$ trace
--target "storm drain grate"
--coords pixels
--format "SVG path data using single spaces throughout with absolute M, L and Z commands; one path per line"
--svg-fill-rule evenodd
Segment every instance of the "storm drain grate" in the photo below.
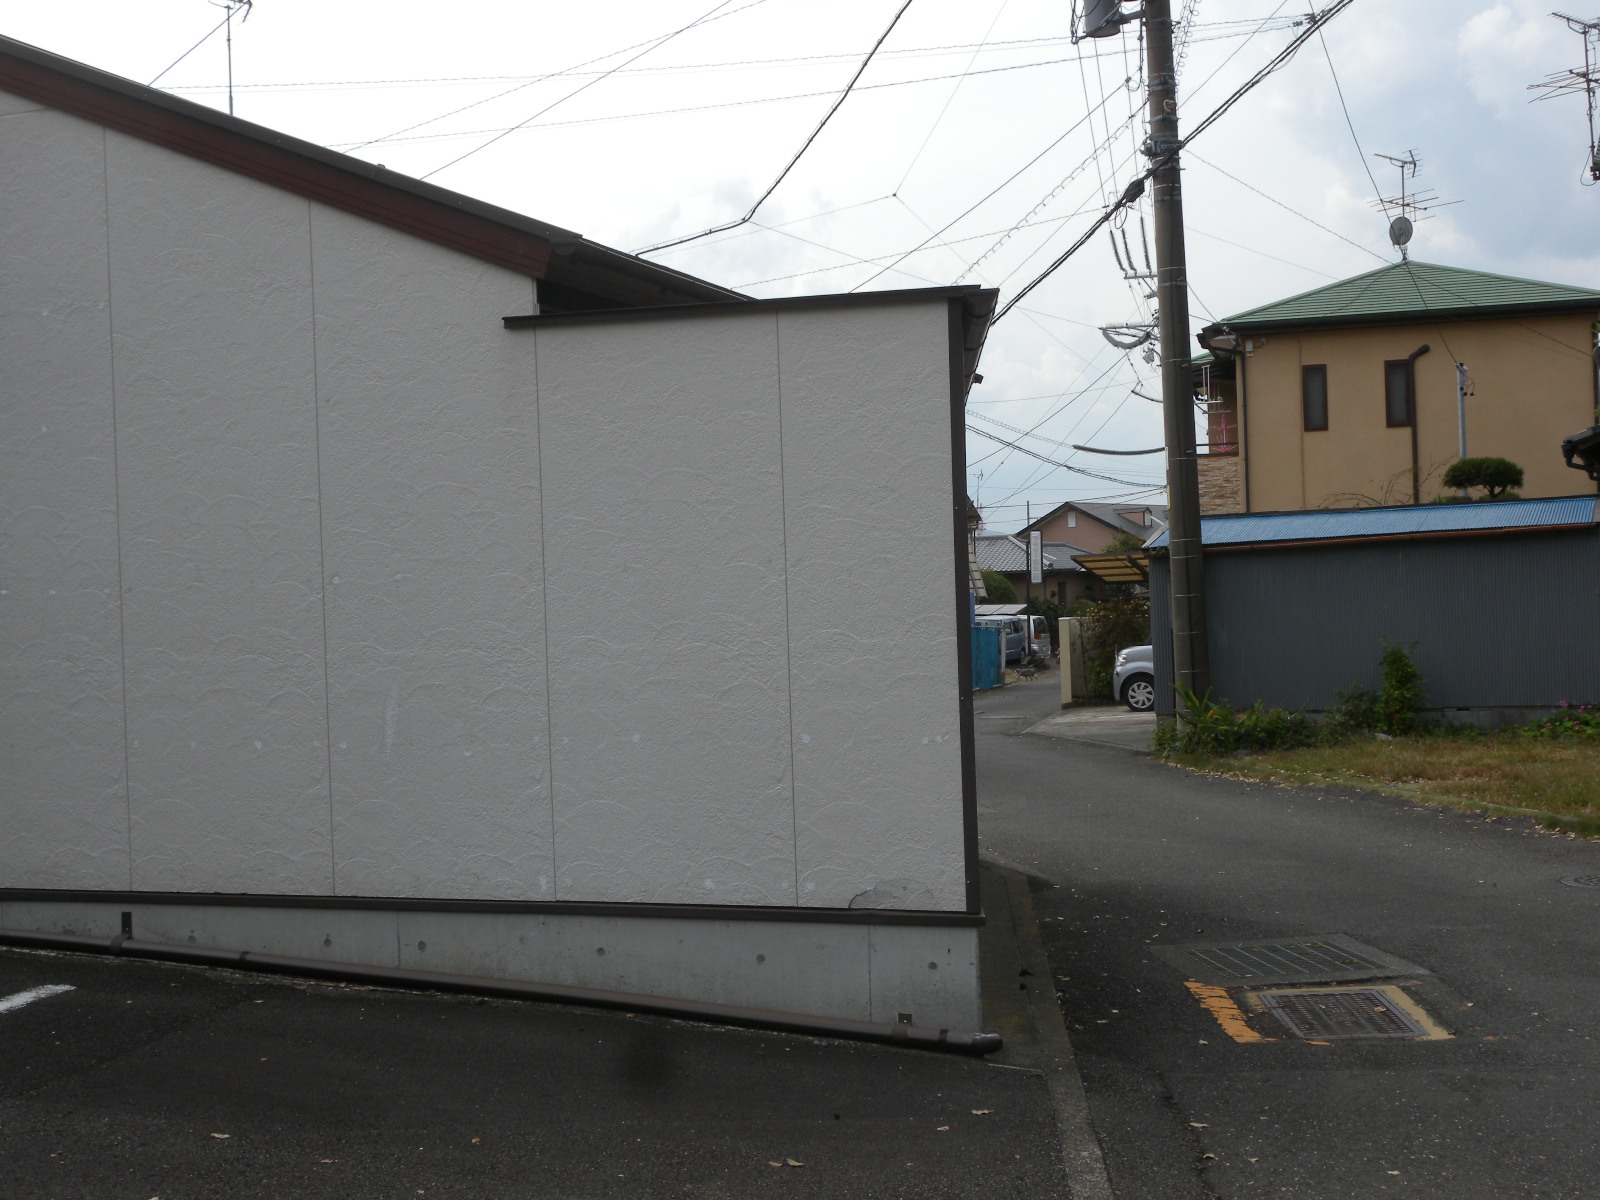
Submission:
M 1340 989 L 1336 990 L 1263 993 L 1260 1000 L 1297 1036 L 1309 1040 L 1328 1040 L 1366 1038 L 1403 1038 L 1426 1037 L 1429 1032 L 1410 1015 L 1398 1009 L 1386 993 L 1378 989 Z
M 1576 875 L 1562 878 L 1561 882 L 1567 886 L 1600 889 L 1600 875 Z
M 1424 974 L 1421 968 L 1339 934 L 1289 940 L 1194 944 L 1175 946 L 1151 946 L 1152 951 L 1193 978 L 1215 985 L 1286 983 L 1322 983 Z

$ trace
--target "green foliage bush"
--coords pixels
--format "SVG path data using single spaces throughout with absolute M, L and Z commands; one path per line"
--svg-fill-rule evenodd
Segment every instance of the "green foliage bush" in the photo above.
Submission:
M 1177 690 L 1181 708 L 1176 720 L 1159 722 L 1153 745 L 1158 755 L 1189 754 L 1220 756 L 1240 752 L 1283 750 L 1342 741 L 1354 736 L 1376 734 L 1394 737 L 1415 733 L 1422 692 L 1422 677 L 1405 646 L 1386 642 L 1380 660 L 1383 678 L 1380 690 L 1353 688 L 1338 694 L 1337 701 L 1320 727 L 1303 712 L 1269 708 L 1259 703 L 1238 712 L 1179 685 Z M 1600 712 L 1595 713 L 1594 725 L 1600 736 Z
M 1314 745 L 1319 741 L 1320 731 L 1305 713 L 1265 707 L 1260 702 L 1247 709 L 1236 712 L 1179 684 L 1176 691 L 1183 710 L 1176 721 L 1159 722 L 1153 744 L 1157 754 L 1196 754 L 1220 756 L 1241 752 L 1295 748 Z
M 997 572 L 985 569 L 981 571 L 988 603 L 1002 604 L 1007 603 L 1016 603 L 1018 598 L 1014 586 L 1005 576 Z
M 1459 489 L 1482 488 L 1489 499 L 1510 498 L 1509 489 L 1521 488 L 1524 483 L 1524 471 L 1520 466 L 1506 459 L 1497 457 L 1470 457 L 1457 460 L 1447 470 L 1443 478 L 1443 487 Z
M 1600 740 L 1600 705 L 1572 705 L 1562 703 L 1561 712 L 1550 715 L 1521 728 L 1518 732 L 1522 737 L 1540 740 Z
M 1079 617 L 1084 640 L 1085 681 L 1088 694 L 1094 697 L 1110 697 L 1114 658 L 1118 651 L 1130 646 L 1149 644 L 1150 638 L 1149 595 L 1144 592 L 1076 605 L 1074 615 Z

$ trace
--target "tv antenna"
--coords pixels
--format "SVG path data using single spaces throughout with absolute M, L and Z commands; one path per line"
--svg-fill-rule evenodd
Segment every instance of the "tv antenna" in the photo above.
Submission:
M 1600 135 L 1597 131 L 1597 110 L 1600 106 L 1600 59 L 1600 18 L 1588 21 L 1562 13 L 1551 14 L 1583 37 L 1584 63 L 1581 68 L 1571 68 L 1552 73 L 1539 83 L 1529 85 L 1530 90 L 1544 91 L 1535 100 L 1547 99 L 1557 94 L 1582 92 L 1586 98 L 1588 140 L 1586 172 L 1590 183 L 1600 182 Z
M 241 25 L 247 20 L 253 8 L 254 0 L 209 0 L 213 7 L 221 7 L 225 9 L 225 33 L 227 68 L 228 113 L 234 115 L 233 59 L 232 48 L 232 21 L 237 12 L 243 11 Z
M 1427 191 L 1408 191 L 1407 182 L 1416 178 L 1421 162 L 1413 148 L 1401 156 L 1382 154 L 1373 155 L 1397 168 L 1399 172 L 1399 192 L 1396 196 L 1380 197 L 1371 203 L 1386 216 L 1390 217 L 1389 235 L 1391 241 L 1400 252 L 1402 261 L 1407 261 L 1409 257 L 1408 245 L 1413 234 L 1415 222 L 1428 218 L 1432 209 L 1453 204 L 1460 201 L 1441 201 L 1435 192 Z

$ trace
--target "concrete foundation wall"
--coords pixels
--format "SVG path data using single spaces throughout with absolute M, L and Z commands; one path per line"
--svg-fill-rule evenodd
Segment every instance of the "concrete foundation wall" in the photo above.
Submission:
M 0 901 L 0 928 L 111 937 L 121 929 L 121 913 L 131 911 L 136 940 L 285 955 L 322 960 L 596 988 L 888 1023 L 909 1012 L 917 1025 L 966 1030 L 979 1029 L 977 929 L 922 926 L 695 919 L 223 906 L 214 905 Z

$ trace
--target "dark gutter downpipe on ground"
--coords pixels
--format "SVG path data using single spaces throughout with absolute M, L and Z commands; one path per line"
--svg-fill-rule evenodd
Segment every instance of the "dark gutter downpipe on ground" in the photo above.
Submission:
M 513 981 L 399 968 L 388 968 L 201 947 L 136 941 L 127 936 L 125 920 L 124 931 L 113 938 L 0 929 L 0 944 L 83 952 L 329 979 L 587 1006 L 778 1031 L 846 1038 L 903 1046 L 984 1055 L 1002 1048 L 1000 1035 L 914 1026 L 907 1020 L 894 1024 L 801 1014 L 684 999 L 660 997 L 564 985 Z

